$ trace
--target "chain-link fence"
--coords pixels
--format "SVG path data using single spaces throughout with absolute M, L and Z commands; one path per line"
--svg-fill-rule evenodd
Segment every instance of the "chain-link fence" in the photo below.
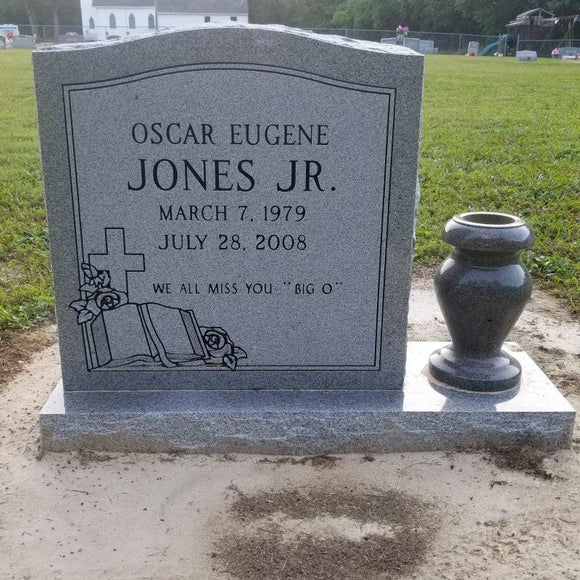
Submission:
M 486 55 L 500 54 L 515 55 L 516 50 L 533 50 L 543 57 L 549 57 L 554 48 L 569 47 L 580 47 L 580 39 L 565 39 L 524 40 L 510 35 L 503 34 L 494 36 L 457 33 L 423 32 L 410 31 L 404 41 L 406 46 L 422 52 L 441 54 L 468 54 L 473 51 L 474 43 L 478 43 L 478 53 Z M 120 26 L 113 28 L 97 27 L 85 30 L 82 26 L 72 26 L 62 25 L 58 27 L 47 25 L 38 25 L 33 28 L 29 25 L 18 25 L 20 35 L 27 36 L 37 35 L 37 43 L 42 44 L 89 41 L 120 38 L 136 34 L 141 34 L 152 31 L 145 27 L 132 28 Z M 383 39 L 395 43 L 397 38 L 397 30 L 345 29 L 323 29 L 315 28 L 310 30 L 318 33 L 338 35 L 356 39 L 379 42 Z
M 497 36 L 480 35 L 456 33 L 420 32 L 410 31 L 404 42 L 412 48 L 412 43 L 408 40 L 415 39 L 433 42 L 433 52 L 443 54 L 467 54 L 470 42 L 478 42 L 481 49 L 482 48 L 497 41 Z M 314 32 L 325 34 L 336 34 L 357 39 L 379 42 L 383 39 L 397 39 L 397 34 L 396 30 L 377 30 L 355 29 L 313 29 Z
M 410 31 L 403 41 L 406 46 L 416 49 L 418 42 L 413 42 L 413 38 L 422 41 L 431 41 L 425 46 L 433 48 L 426 51 L 441 54 L 469 54 L 474 46 L 469 43 L 478 43 L 478 53 L 486 55 L 500 54 L 515 55 L 516 50 L 535 50 L 539 56 L 548 57 L 554 48 L 569 47 L 575 47 L 580 48 L 580 39 L 565 39 L 524 40 L 504 34 L 494 36 L 456 33 L 420 32 Z M 383 39 L 388 39 L 392 42 L 396 42 L 397 34 L 396 30 L 339 29 L 311 29 L 315 32 L 323 34 L 336 34 L 351 38 L 379 42 Z
M 134 27 L 118 26 L 115 28 L 103 27 L 83 28 L 82 26 L 68 25 L 61 25 L 57 27 L 52 25 L 18 25 L 20 35 L 25 36 L 32 36 L 36 34 L 38 44 L 49 44 L 73 42 L 88 42 L 97 40 L 114 39 L 136 34 L 143 34 L 152 31 L 149 27 Z
M 514 42 L 515 46 L 513 51 L 530 50 L 537 52 L 538 56 L 545 57 L 549 57 L 554 49 L 558 48 L 561 56 L 563 55 L 567 48 L 575 48 L 578 50 L 567 51 L 576 54 L 580 54 L 580 39 L 574 39 L 570 42 L 563 43 L 557 40 L 552 39 L 540 40 L 522 40 L 517 38 Z

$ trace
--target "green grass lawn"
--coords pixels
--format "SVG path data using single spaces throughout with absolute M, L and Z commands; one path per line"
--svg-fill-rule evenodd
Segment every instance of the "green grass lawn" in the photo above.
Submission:
M 429 266 L 438 264 L 449 249 L 440 239 L 442 227 L 454 213 L 472 210 L 499 210 L 524 216 L 531 223 L 537 238 L 535 249 L 527 253 L 525 260 L 535 277 L 545 288 L 568 299 L 574 311 L 580 307 L 580 105 L 580 64 L 546 60 L 534 63 L 520 63 L 511 58 L 473 58 L 446 56 L 433 56 L 426 59 L 423 141 L 420 167 L 422 196 L 417 235 L 417 264 Z M 0 328 L 29 326 L 51 315 L 53 301 L 39 159 L 35 104 L 29 50 L 0 51 L 0 324 Z
M 474 210 L 500 211 L 517 214 L 528 220 L 536 235 L 536 247 L 523 258 L 537 281 L 542 281 L 542 286 L 569 300 L 574 311 L 580 308 L 580 103 L 580 67 L 577 63 L 546 60 L 535 62 L 518 62 L 513 58 L 432 56 L 426 58 L 426 69 L 422 150 L 420 168 L 422 195 L 417 236 L 417 263 L 429 265 L 437 263 L 449 250 L 440 240 L 441 227 L 453 213 Z
M 0 328 L 29 326 L 52 314 L 53 294 L 49 263 L 46 223 L 44 211 L 42 177 L 39 160 L 37 124 L 31 65 L 31 52 L 27 50 L 0 50 L 0 265 Z

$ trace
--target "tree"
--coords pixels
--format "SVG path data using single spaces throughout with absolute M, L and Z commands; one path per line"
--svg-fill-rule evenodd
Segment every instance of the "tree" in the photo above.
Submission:
M 261 24 L 287 24 L 289 16 L 289 7 L 293 0 L 286 2 L 280 0 L 249 0 L 249 18 L 250 22 Z
M 251 22 L 266 24 L 281 24 L 305 28 L 321 28 L 330 27 L 335 10 L 343 0 L 249 0 L 249 17 Z
M 558 16 L 562 16 L 575 15 L 580 13 L 580 3 L 576 0 L 551 0 L 546 3 L 546 8 Z
M 374 0 L 345 0 L 337 9 L 333 17 L 332 24 L 337 27 L 342 28 L 374 28 L 373 8 Z
M 0 3 L 0 23 L 13 24 L 20 24 L 26 22 L 28 19 L 28 14 L 24 5 L 26 3 L 21 0 L 3 0 Z
M 32 29 L 32 34 L 38 34 L 38 28 L 39 24 L 46 24 L 52 21 L 54 27 L 54 36 L 58 36 L 60 23 L 64 21 L 68 24 L 79 25 L 81 21 L 80 12 L 80 4 L 78 0 L 2 0 L 0 7 L 0 21 L 17 24 L 29 23 Z
M 37 19 L 37 15 L 36 8 L 34 0 L 24 0 L 23 4 L 27 13 L 33 36 L 38 34 Z
M 496 34 L 505 30 L 505 25 L 519 13 L 537 7 L 538 0 L 493 0 L 488 2 L 479 0 L 280 0 L 250 0 L 250 18 L 252 22 L 265 23 L 277 23 L 306 28 L 325 28 L 325 27 L 393 30 L 400 24 L 408 26 L 415 31 L 454 32 L 481 34 L 485 33 Z M 573 14 L 579 11 L 578 0 L 545 0 L 544 6 L 558 15 Z
M 293 9 L 290 15 L 290 25 L 303 28 L 328 28 L 332 26 L 333 17 L 337 9 L 343 0 L 298 0 L 293 3 Z
M 338 27 L 351 28 L 395 29 L 399 24 L 408 26 L 414 31 L 468 32 L 474 29 L 476 25 L 471 16 L 458 8 L 452 0 L 345 0 L 338 8 L 334 15 L 333 24 Z
M 60 33 L 60 21 L 59 14 L 62 9 L 68 4 L 70 0 L 41 0 L 44 4 L 50 11 L 52 16 L 53 28 L 53 35 L 56 39 Z
M 497 0 L 487 3 L 480 0 L 454 0 L 455 5 L 464 14 L 470 14 L 478 27 L 478 31 L 483 34 L 497 34 L 505 31 L 505 26 L 518 14 L 537 7 L 538 0 Z

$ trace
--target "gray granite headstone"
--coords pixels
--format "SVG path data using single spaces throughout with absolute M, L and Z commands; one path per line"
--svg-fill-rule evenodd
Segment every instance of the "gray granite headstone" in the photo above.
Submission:
M 575 412 L 525 353 L 514 353 L 524 370 L 520 390 L 496 395 L 464 394 L 440 388 L 424 373 L 429 353 L 442 344 L 405 342 L 416 198 L 423 58 L 409 48 L 360 42 L 277 27 L 237 26 L 193 29 L 120 42 L 58 47 L 34 53 L 34 63 L 63 376 L 39 416 L 44 450 L 101 449 L 111 450 L 282 453 L 374 452 L 528 444 L 554 449 L 570 445 Z
M 32 36 L 15 36 L 12 40 L 12 48 L 28 49 L 32 49 L 34 45 L 33 38 Z
M 56 47 L 33 54 L 64 385 L 64 391 L 194 389 L 401 389 L 404 373 L 424 58 L 407 48 L 319 35 L 279 27 L 227 26 L 166 33 L 120 42 Z
M 516 52 L 516 57 L 518 61 L 537 61 L 538 59 L 537 53 L 536 51 L 528 50 L 524 50 Z

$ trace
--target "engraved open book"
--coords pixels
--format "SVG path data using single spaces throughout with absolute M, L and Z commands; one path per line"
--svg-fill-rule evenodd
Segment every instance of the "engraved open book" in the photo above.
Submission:
M 81 299 L 73 301 L 69 306 L 77 312 L 77 321 L 83 332 L 88 370 L 103 369 L 141 370 L 145 368 L 158 367 L 165 368 L 202 366 L 236 370 L 239 360 L 247 358 L 246 352 L 234 344 L 228 333 L 222 327 L 208 327 L 200 326 L 193 311 L 167 306 L 152 302 L 140 304 L 130 302 L 127 293 L 111 287 L 111 278 L 108 270 L 100 270 L 88 263 L 82 263 L 84 283 L 79 289 Z
M 129 303 L 112 310 L 104 311 L 91 325 L 99 368 L 116 368 L 134 365 L 143 366 L 159 366 L 170 367 L 202 364 L 212 358 L 205 343 L 193 311 L 169 307 L 154 303 L 140 304 Z

